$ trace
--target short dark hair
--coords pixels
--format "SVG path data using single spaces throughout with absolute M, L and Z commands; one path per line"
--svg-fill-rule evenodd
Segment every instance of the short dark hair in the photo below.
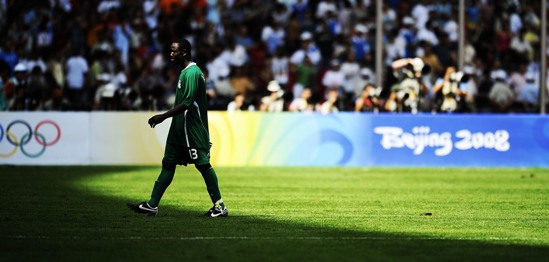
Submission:
M 175 42 L 178 43 L 180 52 L 181 51 L 186 51 L 190 56 L 191 50 L 191 46 L 190 42 L 186 39 L 184 38 L 181 38 Z

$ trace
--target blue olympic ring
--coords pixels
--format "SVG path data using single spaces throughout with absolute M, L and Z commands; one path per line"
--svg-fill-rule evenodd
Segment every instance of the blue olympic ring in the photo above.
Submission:
M 15 154 L 19 146 L 23 154 L 28 157 L 36 158 L 42 155 L 45 151 L 47 146 L 51 146 L 57 143 L 61 136 L 61 131 L 59 125 L 53 121 L 49 120 L 44 120 L 37 124 L 33 131 L 31 127 L 26 121 L 20 120 L 15 120 L 8 125 L 5 130 L 3 126 L 0 123 L 0 141 L 1 143 L 5 135 L 6 141 L 14 147 L 11 152 L 4 154 L 0 153 L 0 157 L 5 158 L 9 157 Z M 39 128 L 45 124 L 50 124 L 56 129 L 57 133 L 56 137 L 52 141 L 48 142 L 43 134 L 39 132 Z M 14 126 L 18 124 L 22 125 L 26 127 L 28 131 L 24 133 L 19 143 L 16 135 L 9 130 Z M 37 143 L 43 147 L 36 153 L 30 153 L 26 150 L 24 146 L 27 145 L 31 140 L 33 136 Z

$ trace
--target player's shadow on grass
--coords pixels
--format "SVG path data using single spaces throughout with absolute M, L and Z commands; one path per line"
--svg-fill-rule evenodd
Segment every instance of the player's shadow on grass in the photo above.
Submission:
M 164 260 L 197 261 L 201 260 L 224 261 L 433 261 L 543 261 L 549 254 L 549 248 L 545 246 L 532 246 L 488 243 L 480 241 L 444 239 L 434 236 L 423 236 L 392 233 L 355 231 L 265 219 L 260 217 L 232 216 L 221 219 L 200 218 L 197 212 L 166 205 L 158 217 L 148 217 L 135 214 L 126 209 L 126 199 L 101 195 L 101 189 L 91 192 L 74 186 L 77 181 L 104 174 L 106 169 L 82 168 L 80 174 L 63 174 L 63 167 L 57 168 L 60 174 L 51 174 L 51 168 L 13 167 L 0 166 L 1 197 L 3 204 L 0 220 L 1 229 L 0 261 L 46 260 L 59 261 L 87 260 L 92 261 Z M 132 167 L 112 167 L 113 173 L 132 171 Z

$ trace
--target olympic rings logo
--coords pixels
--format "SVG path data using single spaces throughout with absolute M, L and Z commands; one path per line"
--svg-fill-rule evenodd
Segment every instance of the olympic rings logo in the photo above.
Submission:
M 44 154 L 46 147 L 55 145 L 61 139 L 61 130 L 58 124 L 51 120 L 44 120 L 38 123 L 33 129 L 30 124 L 23 120 L 14 120 L 4 128 L 4 127 L 0 122 L 0 146 L 4 140 L 13 147 L 10 152 L 0 152 L 0 158 L 7 158 L 12 156 L 16 153 L 18 148 L 20 148 L 22 153 L 26 156 L 32 158 L 36 158 Z M 46 140 L 46 135 L 42 132 L 39 131 L 48 125 L 52 126 L 55 130 L 56 134 Z M 38 146 L 38 150 L 34 150 L 37 152 L 29 152 L 30 150 L 27 145 L 31 143 L 33 136 Z M 21 134 L 15 131 L 11 131 L 17 126 L 21 126 L 27 131 Z

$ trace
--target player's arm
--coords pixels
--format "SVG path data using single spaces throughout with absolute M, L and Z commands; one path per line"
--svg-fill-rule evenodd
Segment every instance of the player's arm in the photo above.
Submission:
M 166 119 L 175 116 L 184 112 L 188 109 L 188 108 L 189 107 L 182 103 L 180 103 L 173 108 L 166 112 L 162 114 L 158 114 L 152 117 L 148 120 L 148 124 L 153 128 L 158 124 L 159 124 L 165 120 Z
M 166 119 L 183 113 L 188 109 L 190 104 L 194 101 L 197 95 L 197 81 L 204 78 L 200 75 L 196 74 L 197 75 L 190 76 L 186 78 L 185 88 L 183 92 L 183 101 L 175 106 L 171 109 L 165 113 L 156 115 L 150 118 L 148 122 L 151 127 L 153 128 L 158 124 L 162 122 Z

